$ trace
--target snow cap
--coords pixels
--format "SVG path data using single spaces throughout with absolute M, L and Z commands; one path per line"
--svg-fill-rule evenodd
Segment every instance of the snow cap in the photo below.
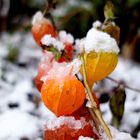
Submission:
M 58 50 L 59 51 L 63 50 L 64 48 L 64 47 L 63 43 L 56 39 L 50 35 L 44 35 L 41 40 L 41 43 L 44 45 L 48 46 L 52 46 Z
M 81 38 L 83 39 L 76 39 L 75 44 L 76 47 L 74 48 L 77 48 L 77 52 L 79 53 L 83 53 L 84 52 L 85 42 L 85 38 Z
M 32 25 L 34 25 L 39 22 L 43 19 L 44 19 L 43 15 L 41 11 L 39 11 L 35 13 L 32 20 Z
M 92 26 L 95 28 L 101 27 L 102 23 L 98 20 L 94 21 L 96 22 L 93 22 Z
M 114 38 L 113 38 L 108 34 L 102 31 L 100 31 L 95 28 L 91 28 L 88 32 L 86 38 L 85 37 L 85 42 L 84 46 L 85 52 L 89 53 L 90 51 L 101 52 L 108 52 L 119 53 L 119 49 L 117 43 Z
M 59 63 L 55 61 L 56 62 L 53 62 L 52 68 L 50 70 L 47 75 L 41 78 L 41 80 L 45 82 L 45 81 L 54 77 L 58 77 L 59 79 L 63 79 L 61 78 L 69 75 L 73 76 L 77 73 L 79 72 L 81 64 L 82 64 L 81 60 L 77 59 L 75 59 L 69 63 L 63 62 L 64 63 Z
M 75 129 L 79 129 L 84 128 L 85 125 L 87 125 L 87 123 L 85 119 L 86 118 L 81 117 L 80 120 L 76 120 L 75 118 L 70 116 L 68 117 L 64 116 L 60 116 L 60 117 L 52 119 L 52 120 L 47 121 L 45 125 L 45 129 L 54 130 L 61 127 L 62 125 L 66 125 L 70 128 Z
M 74 37 L 69 33 L 65 33 L 67 32 L 63 30 L 59 32 L 59 37 L 60 41 L 64 43 L 68 43 L 73 44 L 74 42 Z

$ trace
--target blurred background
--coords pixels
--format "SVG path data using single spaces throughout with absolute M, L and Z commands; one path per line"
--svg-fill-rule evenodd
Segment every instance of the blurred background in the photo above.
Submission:
M 48 0 L 50 5 L 48 6 L 45 0 L 39 0 L 41 1 L 33 0 L 27 0 L 29 1 L 23 0 L 1 0 L 0 3 L 0 33 L 4 32 L 13 33 L 16 31 L 20 31 L 25 32 L 30 30 L 31 24 L 31 19 L 33 14 L 38 10 L 45 11 L 45 8 L 46 9 L 50 8 L 50 12 L 54 19 L 56 26 L 58 30 L 62 29 L 67 31 L 71 33 L 75 38 L 80 38 L 85 36 L 89 28 L 90 29 L 91 28 L 93 21 L 97 20 L 104 21 L 104 17 L 103 10 L 105 3 L 105 1 L 91 0 L 76 0 L 78 1 L 70 0 L 52 0 Z M 122 48 L 123 47 L 122 51 L 121 51 L 124 57 L 129 57 L 133 59 L 138 62 L 140 62 L 140 57 L 138 52 L 140 51 L 139 43 L 139 39 L 140 17 L 140 8 L 139 10 L 140 5 L 140 1 L 138 0 L 132 1 L 134 0 L 113 0 L 113 4 L 115 5 L 115 21 L 117 25 L 121 28 L 120 47 Z
M 85 37 L 88 30 L 92 27 L 92 23 L 97 20 L 104 22 L 104 15 L 103 10 L 106 1 L 102 0 L 48 0 L 48 2 L 44 0 L 0 0 L 0 139 L 3 140 L 31 140 L 29 139 L 39 140 L 43 139 L 42 125 L 44 121 L 52 117 L 53 116 L 44 106 L 40 101 L 40 96 L 34 85 L 33 79 L 37 72 L 37 67 L 41 54 L 41 50 L 35 43 L 30 32 L 32 16 L 39 10 L 44 11 L 47 9 L 50 12 L 45 16 L 54 22 L 57 30 L 65 30 L 70 33 L 76 38 L 80 38 Z M 119 81 L 122 81 L 132 87 L 140 89 L 140 54 L 140 0 L 112 0 L 115 7 L 115 22 L 120 28 L 121 33 L 120 36 L 120 58 L 118 66 L 111 76 L 115 78 Z M 122 131 L 129 132 L 134 138 L 140 139 L 140 93 L 135 91 L 126 89 L 126 99 L 124 115 L 119 129 Z M 95 86 L 95 90 L 97 93 L 101 103 L 101 109 L 105 119 L 108 124 L 111 124 L 111 120 L 112 116 L 108 104 L 112 90 L 116 84 L 106 79 Z

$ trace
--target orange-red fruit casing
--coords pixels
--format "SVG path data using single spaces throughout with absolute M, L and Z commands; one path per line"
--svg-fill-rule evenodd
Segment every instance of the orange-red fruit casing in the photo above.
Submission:
M 46 81 L 42 86 L 41 90 L 41 94 L 42 100 L 48 109 L 49 108 L 54 114 L 55 112 L 56 116 L 66 115 L 70 115 L 71 114 L 75 111 L 81 107 L 85 99 L 85 92 L 83 84 L 74 76 L 67 76 L 63 78 L 54 78 Z

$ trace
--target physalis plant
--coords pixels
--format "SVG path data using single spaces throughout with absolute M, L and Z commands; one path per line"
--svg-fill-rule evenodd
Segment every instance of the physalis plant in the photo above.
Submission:
M 44 132 L 44 140 L 77 140 L 81 135 L 87 137 L 93 138 L 97 140 L 102 139 L 102 135 L 103 131 L 104 131 L 110 140 L 113 138 L 110 131 L 103 119 L 99 109 L 99 102 L 92 88 L 93 84 L 98 81 L 103 79 L 111 73 L 114 69 L 117 63 L 118 59 L 118 55 L 119 49 L 116 41 L 112 35 L 107 33 L 115 30 L 118 34 L 119 30 L 118 27 L 112 22 L 102 24 L 101 22 L 97 21 L 93 23 L 93 27 L 88 31 L 86 37 L 75 41 L 73 36 L 65 31 L 61 31 L 57 32 L 52 24 L 49 19 L 45 18 L 41 12 L 37 12 L 33 17 L 32 28 L 32 34 L 36 42 L 42 49 L 42 57 L 38 66 L 38 72 L 35 78 L 35 84 L 40 92 L 42 100 L 46 107 L 56 115 L 56 118 L 52 121 L 47 121 Z

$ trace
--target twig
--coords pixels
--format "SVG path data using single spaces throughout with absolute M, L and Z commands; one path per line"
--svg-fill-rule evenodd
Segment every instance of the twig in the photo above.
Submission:
M 95 123 L 95 128 L 96 126 L 97 131 L 100 131 L 99 124 L 99 122 L 93 110 L 91 109 L 93 108 L 88 108 L 90 114 L 92 118 L 94 118 L 93 122 Z
M 54 8 L 53 3 L 54 5 L 53 1 L 49 0 L 45 0 L 45 10 L 43 12 L 44 17 L 45 15 L 49 17 L 52 22 L 53 26 L 55 29 L 56 30 L 57 30 L 55 22 L 53 17 L 51 13 L 51 9 Z
M 114 79 L 111 77 L 107 77 L 106 79 L 113 81 L 115 83 L 120 84 L 120 82 L 115 79 Z
M 57 30 L 55 22 L 53 17 L 50 11 L 48 12 L 48 16 L 49 16 L 51 21 L 52 21 L 53 26 L 55 29 L 56 30 Z
M 106 79 L 111 80 L 113 82 L 119 84 L 117 85 L 122 85 L 123 87 L 133 91 L 139 92 L 140 94 L 140 89 L 135 88 L 131 87 L 128 85 L 120 81 L 118 81 L 115 79 L 111 77 L 107 77 Z
M 128 86 L 129 85 L 124 85 L 124 87 L 130 90 L 132 90 L 140 93 L 140 89 L 133 88 Z

